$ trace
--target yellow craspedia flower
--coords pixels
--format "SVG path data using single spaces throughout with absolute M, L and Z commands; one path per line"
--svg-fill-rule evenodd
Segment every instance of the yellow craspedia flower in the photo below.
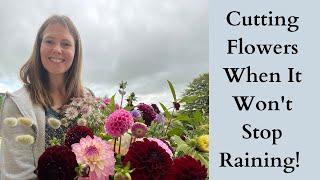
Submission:
M 61 121 L 55 118 L 48 118 L 48 123 L 51 128 L 56 129 L 60 128 L 61 124 Z
M 33 123 L 32 122 L 30 118 L 25 117 L 22 117 L 18 118 L 18 124 L 22 126 L 29 127 L 31 127 Z
M 5 118 L 3 121 L 4 124 L 10 127 L 14 127 L 18 124 L 18 120 L 16 118 L 12 117 L 7 117 L 9 118 Z
M 197 146 L 200 151 L 205 152 L 209 152 L 209 135 L 202 135 L 198 137 L 197 140 Z
M 26 145 L 30 145 L 34 143 L 34 137 L 30 135 L 18 135 L 20 136 L 16 136 L 15 141 L 22 144 Z

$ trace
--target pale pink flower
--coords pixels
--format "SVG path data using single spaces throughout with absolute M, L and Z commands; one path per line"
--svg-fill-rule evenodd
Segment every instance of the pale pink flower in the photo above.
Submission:
M 84 96 L 84 102 L 86 102 L 86 103 L 91 105 L 95 103 L 96 103 L 96 98 L 94 96 L 93 97 L 91 93 L 86 93 Z
M 173 155 L 173 154 L 171 150 L 166 143 L 165 144 L 162 140 L 155 138 L 149 138 L 151 137 L 147 138 L 149 141 L 153 141 L 155 142 L 161 147 L 169 154 L 172 159 Z M 136 140 L 138 141 L 143 141 L 142 137 L 141 139 Z
M 65 114 L 66 118 L 71 120 L 75 118 L 79 115 L 79 113 L 77 109 L 73 107 L 68 107 L 66 110 Z
M 73 98 L 71 104 L 72 106 L 81 107 L 83 104 L 84 103 L 83 98 L 79 97 L 75 97 L 77 98 Z
M 92 107 L 87 105 L 84 105 L 83 108 L 82 106 L 80 111 L 83 117 L 87 118 L 91 115 L 92 111 Z
M 111 101 L 111 99 L 109 98 L 104 98 L 103 101 L 107 106 Z
M 133 136 L 137 138 L 141 138 L 144 137 L 148 129 L 146 124 L 139 122 L 135 122 L 132 127 L 131 130 Z
M 102 103 L 99 105 L 99 109 L 102 110 L 104 110 L 106 106 L 106 104 Z
M 90 136 L 85 137 L 87 138 L 82 138 L 79 143 L 76 143 L 71 146 L 72 147 L 72 151 L 75 153 L 78 164 L 86 164 L 90 166 L 89 180 L 93 180 L 108 179 L 109 175 L 113 175 L 114 174 L 114 170 L 115 162 L 114 153 L 109 145 L 104 141 L 101 138 L 94 136 L 93 140 Z

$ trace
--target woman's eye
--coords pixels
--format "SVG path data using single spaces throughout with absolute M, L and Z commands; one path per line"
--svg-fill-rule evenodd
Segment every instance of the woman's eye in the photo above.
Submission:
M 55 42 L 51 40 L 45 40 L 45 43 L 48 44 L 53 44 Z
M 72 45 L 69 43 L 62 43 L 63 48 L 64 47 L 68 47 Z

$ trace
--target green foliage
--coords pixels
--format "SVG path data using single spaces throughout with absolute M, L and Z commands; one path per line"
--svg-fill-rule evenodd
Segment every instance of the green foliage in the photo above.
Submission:
M 174 102 L 177 102 L 175 90 L 173 84 L 172 85 L 171 81 L 167 80 L 168 83 L 173 97 Z
M 202 153 L 198 151 L 196 151 L 195 147 L 190 142 L 194 142 L 192 140 L 187 143 L 188 142 L 183 141 L 179 136 L 172 136 L 171 139 L 174 143 L 176 146 L 175 156 L 178 157 L 178 156 L 189 155 L 195 158 L 196 159 L 201 160 L 199 161 L 207 167 L 208 167 L 208 161 L 209 161 L 208 157 L 208 153 Z
M 165 114 L 166 119 L 167 118 L 171 118 L 171 116 L 169 112 L 167 107 L 160 102 L 159 104 L 160 104 Z
M 209 74 L 207 73 L 203 73 L 205 74 L 201 74 L 190 83 L 185 90 L 183 94 L 180 102 L 184 102 L 185 103 L 184 108 L 184 112 L 190 114 L 193 112 L 198 111 L 202 112 L 203 111 L 205 115 L 208 115 L 209 111 Z
M 5 94 L 4 93 L 0 93 L 0 111 L 1 109 L 2 101 L 4 100 L 4 96 Z

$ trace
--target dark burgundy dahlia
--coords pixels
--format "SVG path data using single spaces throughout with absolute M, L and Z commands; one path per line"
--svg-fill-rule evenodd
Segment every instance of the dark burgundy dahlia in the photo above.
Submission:
M 89 135 L 92 139 L 93 137 L 93 132 L 88 127 L 84 126 L 79 126 L 77 125 L 69 129 L 68 130 L 66 134 L 65 142 L 65 146 L 69 147 L 71 150 L 71 145 L 75 143 L 79 143 L 81 138 L 84 138 Z
M 140 103 L 137 107 L 139 111 L 143 112 L 142 113 L 142 117 L 145 122 L 146 125 L 149 126 L 150 126 L 152 121 L 156 118 L 156 113 L 153 108 L 153 107 L 143 103 Z
M 125 156 L 123 161 L 124 165 L 130 162 L 130 167 L 135 170 L 131 174 L 132 180 L 139 180 L 143 179 L 148 180 L 153 180 L 164 179 L 166 175 L 172 164 L 172 160 L 170 156 L 166 151 L 166 150 L 159 146 L 157 142 L 153 141 L 150 141 L 144 137 L 143 141 L 137 141 L 133 143 L 130 147 L 128 152 Z
M 38 161 L 38 165 L 37 169 L 38 177 L 39 180 L 70 180 L 75 178 L 76 176 L 75 168 L 77 167 L 77 163 L 75 154 L 68 148 L 64 146 L 54 146 L 47 148 L 45 152 L 41 155 Z
M 170 170 L 167 175 L 166 179 L 169 180 L 205 180 L 205 179 L 207 176 L 207 169 L 204 165 L 203 166 L 199 160 L 196 160 L 190 156 L 186 155 L 185 156 L 175 159 L 173 164 Z
M 178 111 L 180 108 L 180 103 L 176 102 L 173 102 L 174 108 Z
M 160 112 L 160 111 L 157 105 L 155 104 L 151 104 L 151 105 L 156 113 L 159 114 Z

